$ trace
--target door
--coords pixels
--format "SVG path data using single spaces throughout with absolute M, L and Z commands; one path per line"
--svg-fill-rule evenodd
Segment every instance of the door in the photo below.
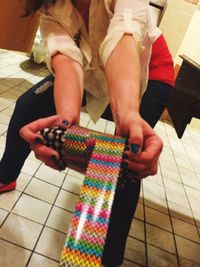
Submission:
M 23 0 L 0 0 L 0 48 L 9 50 L 13 50 L 27 52 L 31 50 L 36 32 L 38 28 L 38 16 L 36 15 L 24 18 L 22 16 L 24 12 L 23 7 Z

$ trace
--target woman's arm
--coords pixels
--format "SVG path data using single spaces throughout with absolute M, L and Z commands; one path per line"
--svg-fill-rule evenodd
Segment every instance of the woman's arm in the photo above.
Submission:
M 131 151 L 126 152 L 127 158 L 123 161 L 127 163 L 129 168 L 139 173 L 138 174 L 138 179 L 143 178 L 147 176 L 157 174 L 158 160 L 163 145 L 161 140 L 147 123 L 141 118 L 139 113 L 140 97 L 140 63 L 138 54 L 133 37 L 125 34 L 113 52 L 110 56 L 105 67 L 105 71 L 108 83 L 108 87 L 110 98 L 112 112 L 116 124 L 117 134 L 119 135 L 128 137 Z
M 110 99 L 111 106 L 114 118 L 116 123 L 120 120 L 120 116 L 126 116 L 128 111 L 132 111 L 139 112 L 140 90 L 140 62 L 138 53 L 135 44 L 134 40 L 132 36 L 126 34 L 120 41 L 115 49 L 110 56 L 105 67 L 105 71 L 108 84 Z
M 57 114 L 60 114 L 63 118 L 67 119 L 70 124 L 79 122 L 80 112 L 82 102 L 83 90 L 83 73 L 82 68 L 79 63 L 68 57 L 60 53 L 58 53 L 52 57 L 52 67 L 54 71 L 55 75 L 54 90 L 54 97 L 56 109 Z

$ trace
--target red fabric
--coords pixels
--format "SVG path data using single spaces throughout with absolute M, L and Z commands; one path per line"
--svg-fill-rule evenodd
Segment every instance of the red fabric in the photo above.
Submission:
M 166 41 L 163 36 L 162 34 L 153 44 L 152 48 L 152 52 L 149 67 L 149 79 L 152 80 L 158 80 L 174 86 L 174 70 L 172 57 L 167 45 Z

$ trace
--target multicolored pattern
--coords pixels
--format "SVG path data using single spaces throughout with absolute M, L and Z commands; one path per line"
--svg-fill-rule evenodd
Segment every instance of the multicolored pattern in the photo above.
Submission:
M 79 200 L 76 205 L 71 224 L 62 253 L 60 263 L 60 267 L 81 267 L 100 267 L 109 221 L 115 191 L 120 170 L 121 162 L 126 140 L 126 139 L 95 132 L 75 126 L 68 128 L 63 136 L 63 129 L 44 130 L 42 133 L 46 140 L 46 144 L 55 148 L 60 154 L 63 162 L 67 162 L 67 165 L 75 169 L 79 168 L 82 171 L 86 170 L 85 178 L 81 188 Z

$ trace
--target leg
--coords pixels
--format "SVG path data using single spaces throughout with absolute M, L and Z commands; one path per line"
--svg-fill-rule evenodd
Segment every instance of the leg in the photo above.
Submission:
M 154 127 L 160 118 L 163 112 L 172 96 L 172 92 L 173 88 L 169 85 L 159 81 L 149 80 L 147 89 L 142 98 L 141 104 L 140 107 L 140 113 L 143 119 L 148 122 L 151 127 L 154 128 Z
M 126 184 L 124 188 L 117 187 L 111 214 L 106 242 L 103 254 L 103 264 L 107 267 L 115 267 L 122 264 L 123 260 L 126 242 L 132 221 L 138 201 L 140 192 L 140 181 L 133 183 L 130 182 Z M 163 112 L 171 95 L 172 89 L 169 85 L 162 83 L 158 81 L 149 81 L 147 89 L 142 99 L 140 109 L 141 115 L 153 128 L 156 124 Z M 111 118 L 111 111 L 109 106 L 103 115 L 104 118 Z
M 38 94 L 35 93 L 36 89 L 50 81 L 53 81 L 53 77 L 50 75 L 26 92 L 17 100 L 15 109 L 10 121 L 7 134 L 6 144 L 5 151 L 1 160 L 0 165 L 0 182 L 6 184 L 16 180 L 19 174 L 24 163 L 30 152 L 29 144 L 26 143 L 19 135 L 19 129 L 26 124 L 41 117 L 46 117 L 55 114 L 55 110 L 53 98 L 53 86 L 52 86 L 42 93 Z M 17 152 L 17 156 L 12 152 Z

